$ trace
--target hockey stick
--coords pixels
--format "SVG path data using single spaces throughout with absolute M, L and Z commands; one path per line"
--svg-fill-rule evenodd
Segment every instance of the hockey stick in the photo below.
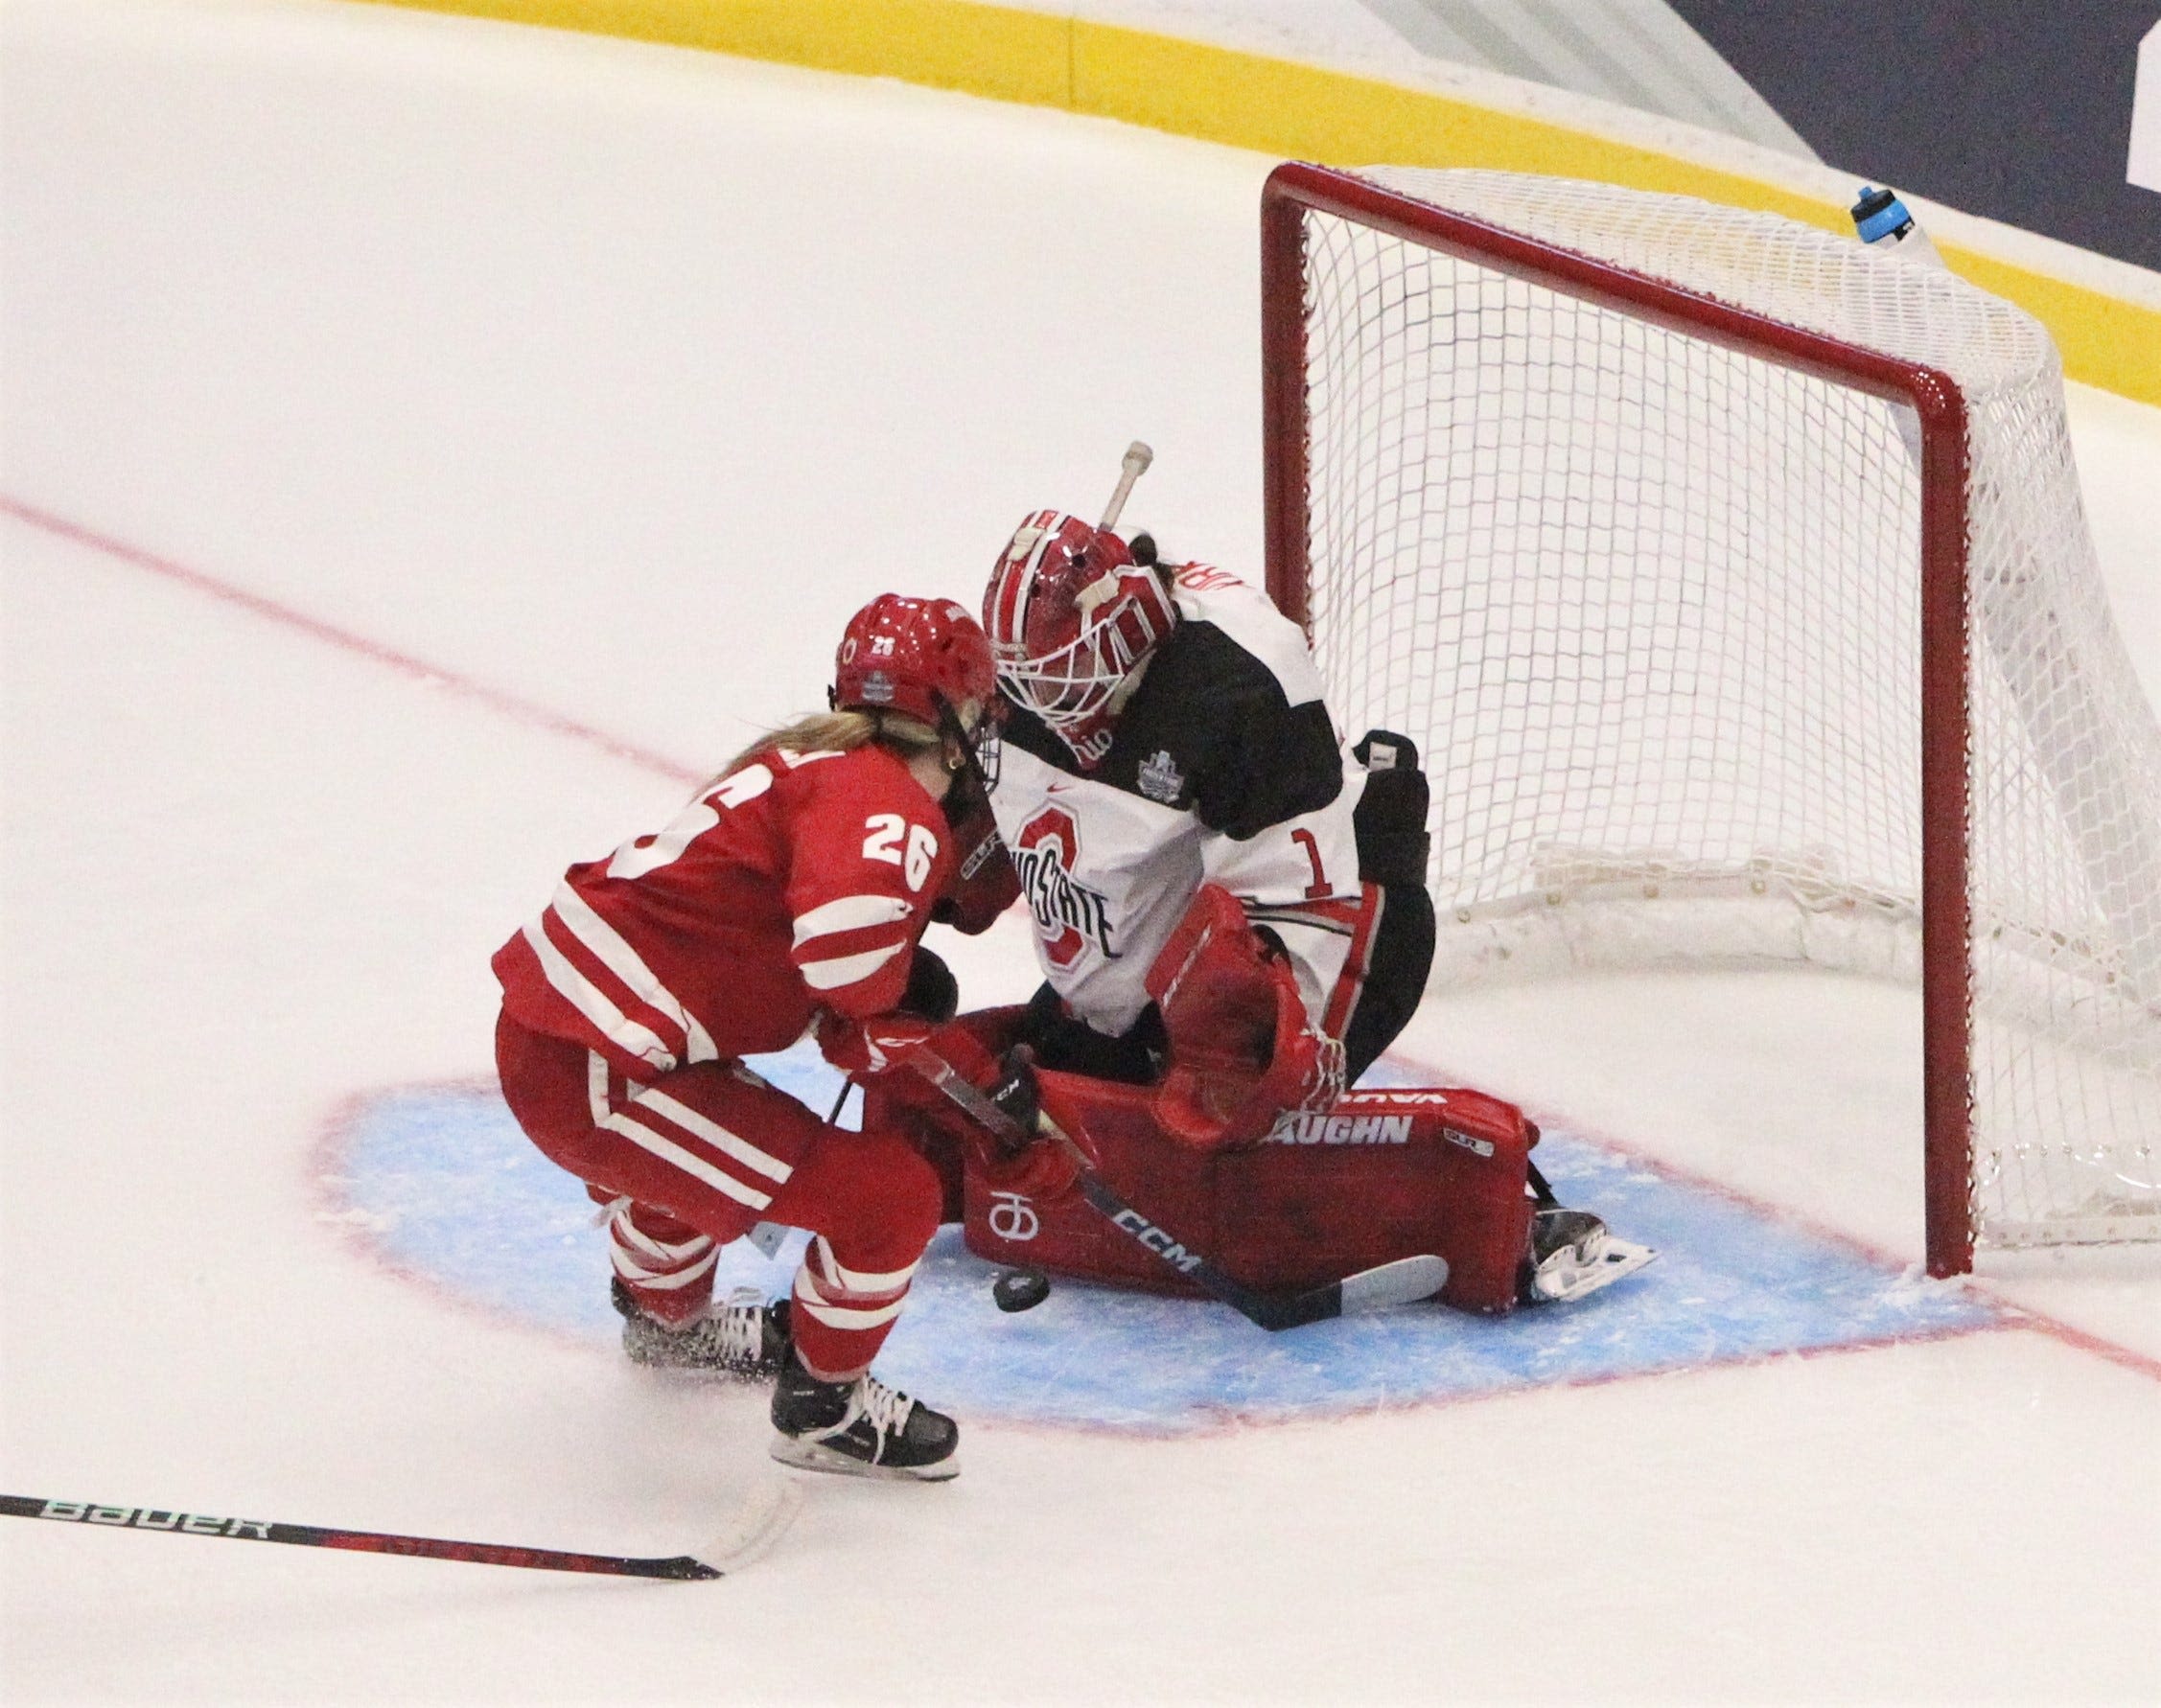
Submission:
M 1086 1202 L 1118 1230 L 1264 1329 L 1278 1331 L 1360 1310 L 1383 1308 L 1429 1298 L 1446 1283 L 1449 1266 L 1436 1255 L 1418 1256 L 1395 1260 L 1305 1291 L 1286 1294 L 1261 1291 L 1240 1282 L 1126 1201 L 1102 1179 L 1079 1145 L 1046 1114 L 1038 1114 L 1039 1134 L 1065 1148 L 1079 1166 L 1079 1189 Z M 927 1046 L 918 1045 L 904 1051 L 902 1059 L 1009 1149 L 1018 1149 L 1033 1141 L 1010 1116 Z
M 802 1500 L 801 1491 L 791 1483 L 775 1479 L 754 1491 L 729 1533 L 696 1555 L 666 1557 L 619 1557 L 196 1514 L 174 1511 L 0 1495 L 0 1514 L 189 1535 L 262 1541 L 544 1570 L 674 1581 L 716 1580 L 760 1555 L 788 1527 Z

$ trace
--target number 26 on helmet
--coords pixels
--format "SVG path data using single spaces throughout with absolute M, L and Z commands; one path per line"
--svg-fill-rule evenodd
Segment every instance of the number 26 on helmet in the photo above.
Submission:
M 950 600 L 885 593 L 871 601 L 849 619 L 837 651 L 831 703 L 835 709 L 898 713 L 959 742 L 990 785 L 995 781 L 998 758 L 996 683 L 989 644 L 983 630 L 964 607 Z

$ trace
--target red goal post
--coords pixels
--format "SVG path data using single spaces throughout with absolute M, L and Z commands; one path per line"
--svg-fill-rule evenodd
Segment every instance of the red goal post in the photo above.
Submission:
M 2140 1238 L 2161 1232 L 2153 1162 L 2161 1115 L 2161 908 L 2118 893 L 2161 874 L 2161 738 L 2108 627 L 2033 616 L 2044 582 L 2081 616 L 2097 581 L 2069 475 L 2082 558 L 2059 544 L 2061 508 L 2003 516 L 2009 478 L 2065 474 L 2003 467 L 1996 425 L 1968 419 L 1979 372 L 1994 409 L 2010 360 L 2020 431 L 2045 393 L 2060 430 L 2062 387 L 2045 332 L 1958 281 L 1791 222 L 1676 197 L 1494 173 L 1341 172 L 1288 163 L 1265 186 L 1262 219 L 1268 588 L 1307 628 L 1344 724 L 1404 727 L 1428 752 L 1439 813 L 1432 887 L 1465 968 L 1789 958 L 1917 976 L 1923 989 L 1925 1243 L 1932 1275 L 1970 1269 L 1975 1244 Z M 2036 1132 L 2035 1103 L 2102 1097 L 2108 1131 Z M 1737 903 L 1782 900 L 1802 923 L 1770 946 Z M 1964 376 L 1942 329 L 1992 341 Z M 2060 694 L 2051 678 L 2099 668 L 2102 687 Z M 2078 1029 L 2097 988 L 2108 1012 L 2101 1033 Z M 1857 948 L 1875 925 L 1912 946 Z M 1872 729 L 1853 703 L 1880 692 Z M 2099 1050 L 2093 1073 L 2058 1059 Z

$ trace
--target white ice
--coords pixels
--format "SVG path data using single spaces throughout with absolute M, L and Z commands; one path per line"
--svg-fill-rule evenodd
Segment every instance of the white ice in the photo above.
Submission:
M 654 823 L 750 730 L 816 701 L 844 614 L 889 584 L 973 597 L 995 546 L 1029 507 L 1096 503 L 1136 434 L 1159 452 L 1130 514 L 1173 544 L 1251 569 L 1261 544 L 1255 208 L 1266 159 L 1101 123 L 670 50 L 312 0 L 12 0 L 0 21 L 0 555 L 4 555 L 4 1076 L 0 1104 L 0 1480 L 14 1491 L 620 1553 L 695 1547 L 765 1466 L 757 1398 L 653 1383 L 598 1350 L 493 1319 L 361 1259 L 322 1216 L 315 1142 L 343 1100 L 388 1085 L 488 1072 L 493 948 L 538 905 L 562 866 Z M 2161 1698 L 2161 1267 L 2151 1251 L 1987 1258 L 1976 1284 L 2036 1314 L 2028 1327 L 1171 1443 L 973 1423 L 961 1480 L 941 1489 L 824 1484 L 771 1558 L 719 1584 L 650 1585 L 21 1523 L 0 1528 L 0 1692 L 12 1701 L 2147 1700 Z M 1769 975 L 1581 982 L 1428 1004 L 1411 1055 L 1910 1258 L 1918 1257 L 1917 1024 L 1904 994 Z M 2073 424 L 2111 595 L 2150 691 L 2161 686 L 2161 412 L 2075 389 Z M 1032 987 L 1026 939 L 1009 924 L 952 954 L 971 1000 Z

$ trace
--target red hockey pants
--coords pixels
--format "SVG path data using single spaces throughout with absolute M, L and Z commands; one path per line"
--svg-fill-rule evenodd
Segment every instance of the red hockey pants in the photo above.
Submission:
M 883 1128 L 855 1133 L 835 1128 L 735 1062 L 704 1063 L 674 1071 L 646 1085 L 627 1080 L 580 1045 L 533 1031 L 504 1013 L 496 1031 L 498 1067 L 505 1100 L 526 1134 L 555 1163 L 584 1180 L 596 1201 L 619 1204 L 611 1225 L 615 1271 L 642 1307 L 664 1323 L 688 1323 L 708 1305 L 716 1251 L 762 1219 L 813 1233 L 794 1283 L 793 1328 L 800 1357 L 815 1374 L 843 1379 L 868 1368 L 903 1306 L 912 1277 L 939 1224 L 942 1194 L 938 1173 L 901 1136 Z

